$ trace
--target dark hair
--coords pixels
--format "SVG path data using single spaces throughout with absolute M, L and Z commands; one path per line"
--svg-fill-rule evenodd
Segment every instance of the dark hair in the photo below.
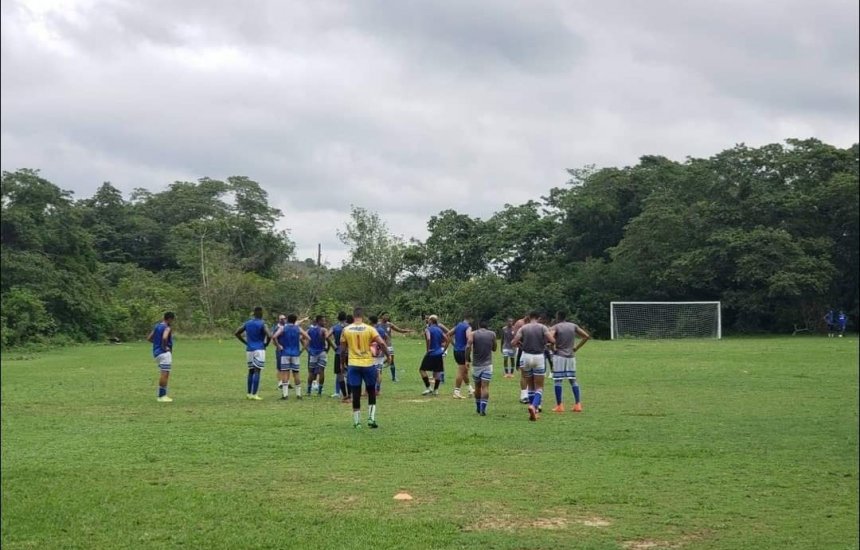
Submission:
M 562 321 L 566 320 L 567 314 L 568 313 L 564 310 L 561 310 L 557 311 L 556 316 L 558 320 Z
M 351 315 L 346 315 L 345 321 L 350 324 L 352 324 L 354 321 L 354 317 Z
M 288 323 L 295 323 L 297 320 L 297 315 L 293 313 L 292 313 L 288 315 L 287 319 Z
M 370 323 L 374 325 L 378 323 L 378 317 L 374 315 L 372 315 L 368 317 L 368 319 L 370 322 Z
M 261 306 L 258 306 L 254 307 L 253 312 L 254 317 L 261 318 L 263 315 L 263 307 Z
M 471 312 L 466 311 L 468 312 L 464 312 L 463 317 L 465 319 L 471 320 L 473 317 L 471 313 Z
M 165 311 L 163 318 L 166 320 L 175 319 L 175 313 L 171 311 L 167 311 L 166 313 Z
M 541 314 L 539 311 L 535 310 L 529 313 L 529 318 L 532 319 L 537 319 L 539 318 Z
M 317 315 L 315 318 L 315 322 L 319 323 L 323 321 L 325 318 L 325 316 L 323 315 Z
M 340 311 L 337 316 L 337 320 L 341 322 L 345 321 L 347 317 L 347 315 L 344 311 Z
M 353 317 L 356 318 L 363 318 L 363 308 L 359 307 L 356 307 L 353 312 Z
M 480 319 L 482 320 L 479 320 L 478 324 L 480 328 L 484 329 L 488 328 L 488 322 L 484 319 Z

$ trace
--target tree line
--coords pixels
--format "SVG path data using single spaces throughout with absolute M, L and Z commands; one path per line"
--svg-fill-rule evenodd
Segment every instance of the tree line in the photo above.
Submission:
M 452 321 L 466 311 L 497 324 L 535 308 L 550 311 L 563 308 L 598 337 L 608 335 L 609 303 L 614 300 L 721 301 L 725 332 L 787 332 L 797 325 L 816 327 L 827 307 L 844 308 L 856 327 L 860 265 L 860 186 L 858 144 L 842 149 L 811 138 L 753 148 L 741 144 L 706 159 L 689 158 L 681 163 L 657 156 L 643 156 L 634 167 L 571 169 L 569 182 L 521 205 L 507 205 L 486 219 L 448 209 L 429 217 L 426 240 L 406 240 L 390 232 L 381 214 L 356 206 L 338 236 L 351 252 L 342 267 L 318 266 L 313 260 L 297 261 L 289 234 L 275 228 L 283 213 L 269 205 L 267 193 L 260 184 L 244 176 L 174 183 L 158 193 L 136 188 L 128 197 L 106 182 L 90 198 L 78 199 L 30 168 L 3 173 L 0 254 L 2 313 L 0 320 L 3 347 L 43 341 L 57 342 L 141 338 L 164 310 L 176 310 L 181 332 L 214 333 L 234 328 L 259 303 L 269 310 L 330 315 L 359 303 L 371 310 L 389 310 L 399 322 L 420 326 L 422 316 L 432 312 Z

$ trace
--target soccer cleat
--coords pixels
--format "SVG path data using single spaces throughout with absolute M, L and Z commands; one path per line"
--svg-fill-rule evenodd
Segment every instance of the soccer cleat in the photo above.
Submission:
M 330 396 L 332 398 L 341 398 L 341 395 L 339 393 L 335 393 Z
M 529 403 L 529 398 L 527 397 L 521 397 L 519 401 L 520 403 L 525 404 Z
M 577 403 L 572 407 L 571 411 L 574 412 L 582 412 L 582 407 L 581 403 Z
M 468 392 L 470 397 L 474 396 L 475 392 L 475 388 L 470 386 Z
M 434 397 L 438 397 L 439 394 L 438 390 L 433 390 L 432 394 Z
M 159 397 L 157 397 L 157 402 L 167 402 L 165 403 L 173 402 L 173 399 L 170 397 L 166 395 Z
M 246 394 L 246 399 L 251 400 L 252 398 L 252 394 L 248 393 L 250 394 Z
M 288 400 L 288 396 L 284 395 L 283 394 L 280 398 L 280 399 L 285 401 Z
M 423 391 L 421 395 L 425 396 L 430 395 L 433 393 L 433 390 L 428 388 L 424 391 Z
M 358 423 L 354 423 L 354 429 L 358 429 L 362 428 L 362 424 L 360 422 Z
M 563 407 L 564 406 L 560 404 L 558 405 L 552 409 L 552 411 L 557 413 L 561 413 L 565 412 L 565 408 Z
M 480 416 L 487 416 L 487 413 L 485 411 L 481 411 L 480 414 Z
M 465 397 L 461 395 L 462 394 L 458 391 L 455 391 L 452 396 L 455 399 L 465 399 Z
M 528 408 L 529 416 L 529 420 L 532 421 L 536 421 L 538 418 L 538 414 L 537 410 L 533 405 L 529 405 Z
M 379 427 L 378 423 L 374 420 L 369 420 L 368 422 L 368 426 L 373 429 L 375 429 Z
M 254 394 L 250 396 L 249 399 L 257 401 L 263 400 L 263 398 L 258 395 Z

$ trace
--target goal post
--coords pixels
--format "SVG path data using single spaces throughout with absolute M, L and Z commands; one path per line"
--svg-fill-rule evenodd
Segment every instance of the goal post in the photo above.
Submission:
M 654 339 L 697 338 L 721 338 L 721 310 L 719 301 L 695 301 L 691 302 L 610 302 L 610 317 L 611 339 L 630 338 Z

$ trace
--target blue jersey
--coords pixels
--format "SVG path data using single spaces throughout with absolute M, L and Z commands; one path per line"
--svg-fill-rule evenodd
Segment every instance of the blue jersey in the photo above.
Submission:
M 296 357 L 300 356 L 300 349 L 301 345 L 300 334 L 301 334 L 300 329 L 296 324 L 286 324 L 283 328 L 283 330 L 278 339 L 279 343 L 283 348 L 283 355 L 291 357 Z
M 378 323 L 375 327 L 381 338 L 387 342 L 388 340 L 388 329 L 387 324 L 383 323 Z
M 244 325 L 246 341 L 247 342 L 246 351 L 250 351 L 265 350 L 266 326 L 263 320 L 254 318 L 247 321 Z
M 444 351 L 442 344 L 444 336 L 444 331 L 436 325 L 431 325 L 427 328 L 430 338 L 430 347 L 426 354 L 429 356 L 439 356 L 443 355 Z
M 165 322 L 160 322 L 153 328 L 153 356 L 156 357 L 168 351 L 172 351 L 173 346 L 172 331 L 169 333 L 167 341 L 167 350 L 163 346 L 163 335 L 168 326 Z
M 334 341 L 335 345 L 335 354 L 339 355 L 340 353 L 341 336 L 344 329 L 344 325 L 339 322 L 333 326 L 332 331 Z
M 469 323 L 465 321 L 462 321 L 455 326 L 454 331 L 454 340 L 453 345 L 454 351 L 465 351 L 467 346 L 467 332 L 471 327 Z
M 314 323 L 307 331 L 310 339 L 308 346 L 308 351 L 310 355 L 319 355 L 325 351 L 325 346 L 324 329 Z
M 841 312 L 838 316 L 838 323 L 843 330 L 846 327 L 847 323 L 847 315 Z

